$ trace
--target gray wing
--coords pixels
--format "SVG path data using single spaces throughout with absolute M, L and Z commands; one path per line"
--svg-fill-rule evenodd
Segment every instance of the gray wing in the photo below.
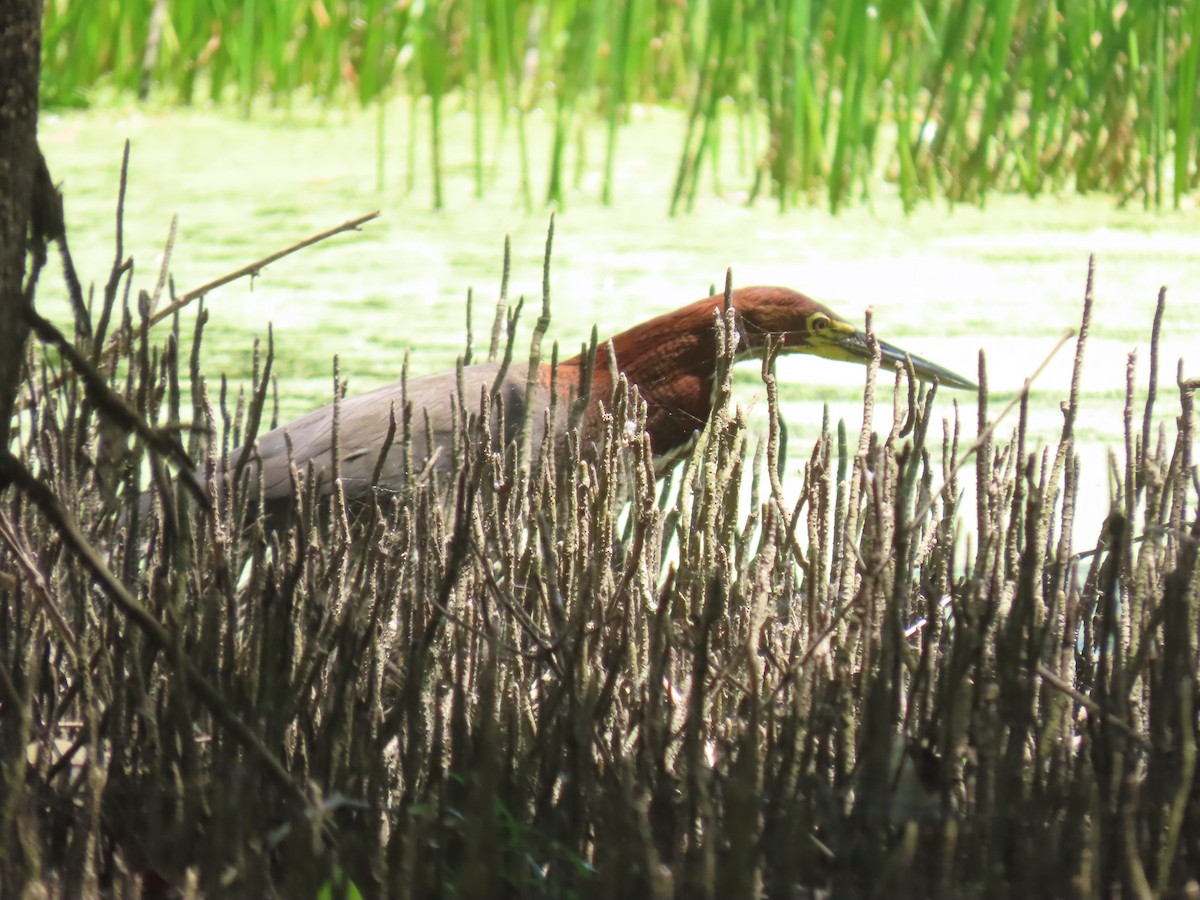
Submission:
M 414 476 L 424 470 L 435 453 L 434 466 L 439 472 L 450 473 L 453 461 L 454 408 L 458 387 L 455 371 L 408 380 L 406 392 L 400 381 L 341 401 L 339 419 L 339 470 L 348 500 L 368 495 L 394 410 L 398 431 L 380 472 L 379 487 L 397 490 L 405 481 L 402 427 L 405 400 L 412 405 L 411 427 Z M 331 492 L 333 405 L 327 405 L 259 437 L 255 445 L 262 469 L 265 502 L 287 499 L 292 491 L 286 438 L 290 436 L 294 463 L 302 473 L 312 466 L 323 495 Z M 505 443 L 515 438 L 525 411 L 525 366 L 511 366 L 498 390 L 505 417 Z M 482 391 L 490 392 L 501 367 L 497 363 L 464 367 L 465 404 L 472 413 L 480 413 Z M 532 405 L 534 449 L 540 445 L 549 398 L 547 389 L 538 388 Z M 429 442 L 425 424 L 426 412 L 432 427 L 432 446 Z M 230 458 L 236 460 L 241 450 L 232 453 Z

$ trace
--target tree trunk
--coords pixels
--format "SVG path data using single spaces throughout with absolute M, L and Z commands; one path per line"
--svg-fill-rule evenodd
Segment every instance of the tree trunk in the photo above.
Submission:
M 41 3 L 37 0 L 1 0 L 0 5 L 0 454 L 7 451 L 13 406 L 20 386 L 21 368 L 29 326 L 24 312 L 25 298 L 23 288 L 26 265 L 27 239 L 32 210 L 35 182 L 40 160 L 37 142 L 38 87 L 41 41 Z

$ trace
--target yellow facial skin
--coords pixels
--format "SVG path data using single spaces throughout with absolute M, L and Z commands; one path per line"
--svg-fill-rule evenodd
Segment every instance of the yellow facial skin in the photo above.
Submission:
M 821 312 L 814 312 L 807 318 L 808 340 L 802 351 L 828 359 L 868 364 L 871 358 L 871 350 L 865 335 L 848 322 Z M 881 367 L 889 370 L 898 362 L 910 361 L 918 379 L 928 382 L 936 381 L 946 387 L 974 390 L 978 387 L 972 382 L 941 366 L 882 341 L 878 341 L 881 357 Z

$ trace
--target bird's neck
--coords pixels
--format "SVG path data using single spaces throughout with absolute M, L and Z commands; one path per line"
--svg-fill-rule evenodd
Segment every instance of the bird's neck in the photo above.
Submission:
M 714 310 L 720 311 L 723 297 L 715 296 L 692 304 L 628 329 L 598 347 L 591 396 L 602 402 L 609 398 L 612 386 L 610 348 L 615 357 L 615 368 L 637 387 L 647 406 L 647 429 L 655 455 L 667 454 L 687 445 L 695 431 L 702 429 L 712 409 L 716 363 L 716 339 L 714 329 Z M 585 360 L 582 354 L 560 365 L 560 384 L 577 386 Z M 598 424 L 599 403 L 591 402 L 587 418 Z

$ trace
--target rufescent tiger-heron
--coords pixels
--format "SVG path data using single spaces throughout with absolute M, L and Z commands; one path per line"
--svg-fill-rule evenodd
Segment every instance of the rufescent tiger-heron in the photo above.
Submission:
M 712 412 L 718 355 L 714 317 L 724 310 L 725 294 L 716 294 L 625 330 L 599 345 L 581 428 L 585 436 L 599 424 L 603 405 L 611 398 L 613 368 L 638 389 L 647 406 L 645 425 L 656 460 L 671 460 L 687 447 Z M 348 503 L 363 502 L 377 491 L 396 491 L 410 476 L 398 437 L 380 465 L 380 457 L 394 418 L 400 421 L 406 403 L 411 404 L 412 463 L 415 474 L 429 468 L 450 471 L 459 374 L 452 371 L 398 382 L 341 401 L 338 413 L 338 473 Z M 789 288 L 760 286 L 735 289 L 730 297 L 735 314 L 738 359 L 762 359 L 769 335 L 781 342 L 779 353 L 805 353 L 831 359 L 868 364 L 872 355 L 866 335 L 825 306 Z M 320 496 L 332 493 L 334 408 L 332 403 L 258 437 L 248 465 L 251 489 L 261 480 L 265 510 L 275 516 L 292 504 L 292 466 L 317 478 Z M 479 411 L 481 392 L 497 386 L 493 401 L 503 404 L 507 440 L 515 439 L 522 416 L 532 416 L 533 448 L 540 446 L 551 392 L 551 366 L 541 364 L 533 397 L 527 397 L 528 367 L 511 365 L 496 386 L 500 364 L 488 363 L 463 367 L 463 397 Z M 918 378 L 951 388 L 976 389 L 974 383 L 947 369 L 880 341 L 881 363 L 887 369 L 908 358 Z M 560 414 L 580 389 L 586 358 L 582 354 L 558 364 L 555 386 Z M 565 426 L 565 414 L 554 419 Z

